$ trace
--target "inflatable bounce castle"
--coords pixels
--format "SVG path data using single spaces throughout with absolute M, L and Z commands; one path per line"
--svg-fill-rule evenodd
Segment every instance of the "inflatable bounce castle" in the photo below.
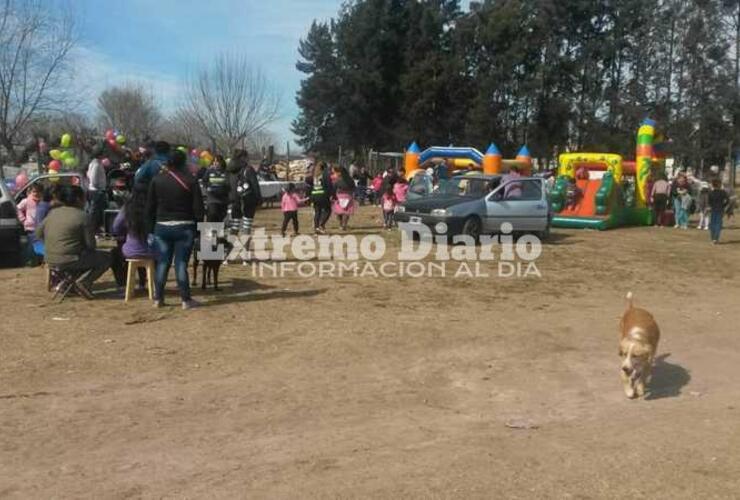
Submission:
M 650 184 L 655 176 L 664 174 L 665 164 L 661 140 L 656 143 L 655 122 L 647 118 L 638 129 L 636 161 L 625 161 L 620 155 L 607 153 L 568 153 L 560 155 L 558 175 L 551 192 L 552 226 L 559 227 L 605 229 L 625 225 L 651 225 L 653 215 L 648 205 Z
M 441 161 L 446 167 L 448 172 L 454 174 L 455 171 L 470 170 L 476 170 L 486 174 L 498 174 L 507 172 L 511 165 L 517 164 L 522 174 L 527 176 L 531 174 L 532 166 L 532 157 L 526 146 L 522 147 L 514 159 L 503 159 L 501 153 L 495 144 L 491 143 L 484 154 L 474 147 L 431 147 L 422 151 L 414 141 L 405 152 L 404 162 L 406 177 L 410 179 L 419 171 L 436 161 Z

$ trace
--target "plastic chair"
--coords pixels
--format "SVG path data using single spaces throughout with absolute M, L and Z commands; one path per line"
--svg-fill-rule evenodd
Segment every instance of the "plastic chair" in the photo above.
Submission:
M 129 299 L 133 296 L 137 277 L 137 270 L 140 268 L 145 268 L 147 275 L 147 282 L 148 296 L 150 300 L 154 300 L 154 285 L 155 263 L 153 259 L 127 259 L 128 264 L 125 294 L 125 302 L 129 302 Z

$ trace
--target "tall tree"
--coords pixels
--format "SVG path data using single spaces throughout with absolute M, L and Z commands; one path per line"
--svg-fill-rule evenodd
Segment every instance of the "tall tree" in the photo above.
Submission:
M 17 161 L 17 156 L 13 146 L 21 139 L 20 135 L 35 114 L 59 111 L 63 107 L 68 108 L 72 101 L 70 93 L 72 73 L 71 63 L 71 52 L 77 41 L 77 29 L 72 14 L 58 10 L 53 6 L 39 0 L 4 0 L 0 6 L 0 143 L 6 150 L 12 161 Z
M 147 137 L 154 137 L 158 131 L 161 120 L 161 114 L 153 95 L 145 90 L 140 84 L 127 84 L 122 86 L 108 88 L 101 93 L 98 99 L 99 122 L 102 128 L 116 128 L 123 132 L 132 143 L 140 143 Z
M 337 58 L 331 25 L 324 23 L 318 23 L 314 21 L 305 39 L 301 39 L 298 50 L 301 59 L 296 65 L 296 69 L 308 76 L 302 81 L 296 99 L 301 112 L 292 124 L 292 130 L 299 138 L 297 142 L 306 150 L 329 154 L 334 152 L 346 139 L 343 129 L 339 127 L 339 116 L 340 103 L 344 98 L 339 62 Z
M 262 131 L 279 117 L 280 107 L 280 96 L 276 88 L 262 72 L 252 66 L 245 56 L 222 54 L 200 69 L 189 81 L 186 96 L 186 102 L 181 112 L 191 117 L 215 148 L 221 151 L 228 152 L 241 145 L 249 136 Z

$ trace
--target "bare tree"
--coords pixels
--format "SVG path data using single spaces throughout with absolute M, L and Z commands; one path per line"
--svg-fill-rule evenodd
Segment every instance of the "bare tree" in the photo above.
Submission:
M 159 137 L 173 144 L 181 144 L 193 147 L 210 147 L 210 140 L 203 132 L 201 127 L 192 115 L 181 109 L 166 118 L 160 127 Z
M 278 118 L 280 105 L 280 97 L 273 86 L 260 71 L 251 66 L 244 56 L 221 55 L 197 72 L 188 83 L 185 103 L 181 110 L 182 115 L 191 117 L 209 140 L 217 149 L 227 152 L 241 145 L 243 141 L 263 130 Z
M 69 106 L 72 73 L 70 63 L 71 52 L 77 41 L 76 26 L 69 11 L 63 12 L 40 0 L 5 0 L 0 7 L 0 144 L 4 146 L 12 161 L 17 161 L 18 157 L 13 146 L 24 138 L 20 137 L 30 119 L 37 113 L 57 111 L 60 106 Z
M 161 114 L 153 95 L 138 84 L 128 83 L 123 86 L 109 88 L 103 91 L 98 99 L 98 109 L 100 113 L 100 123 L 103 128 L 116 128 L 126 135 L 129 140 L 135 143 L 143 141 L 145 137 L 152 137 L 157 133 L 161 120 Z
M 253 157 L 263 154 L 262 152 L 267 150 L 270 146 L 276 146 L 277 142 L 276 136 L 268 130 L 263 130 L 249 136 L 246 141 L 246 146 L 247 150 L 254 153 Z

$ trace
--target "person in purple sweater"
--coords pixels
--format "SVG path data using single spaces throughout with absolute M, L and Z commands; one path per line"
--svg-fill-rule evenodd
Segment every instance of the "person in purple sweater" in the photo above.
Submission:
M 112 226 L 112 232 L 117 240 L 117 246 L 112 252 L 112 267 L 118 287 L 124 287 L 126 282 L 126 259 L 156 259 L 156 252 L 148 243 L 147 225 L 145 214 L 148 186 L 143 183 L 135 183 L 131 196 L 117 215 Z M 145 285 L 146 275 L 144 268 L 139 268 L 139 288 L 143 289 Z

